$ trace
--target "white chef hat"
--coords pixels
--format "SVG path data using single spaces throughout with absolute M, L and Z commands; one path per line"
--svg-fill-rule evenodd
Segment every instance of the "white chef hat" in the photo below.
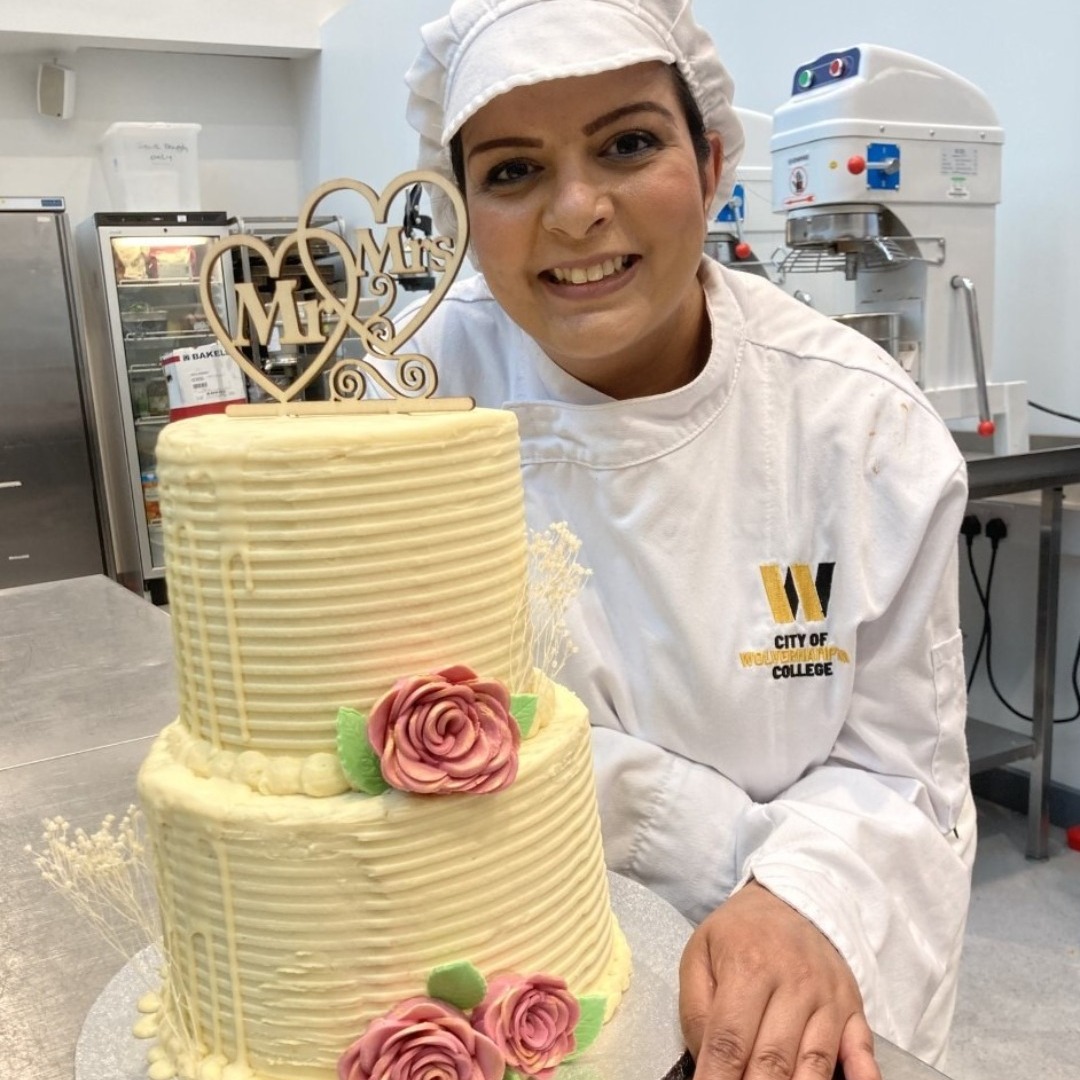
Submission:
M 656 60 L 677 66 L 702 113 L 706 129 L 718 132 L 723 142 L 723 172 L 713 205 L 714 212 L 729 199 L 735 179 L 735 169 L 744 145 L 743 129 L 732 105 L 733 83 L 708 34 L 694 21 L 690 0 L 454 0 L 447 15 L 422 27 L 423 48 L 405 77 L 410 93 L 406 119 L 420 133 L 419 167 L 453 178 L 449 147 L 452 137 L 470 117 L 491 100 L 514 88 L 566 77 L 589 75 Z M 436 226 L 441 235 L 453 234 L 453 216 L 447 199 L 436 190 L 432 194 Z

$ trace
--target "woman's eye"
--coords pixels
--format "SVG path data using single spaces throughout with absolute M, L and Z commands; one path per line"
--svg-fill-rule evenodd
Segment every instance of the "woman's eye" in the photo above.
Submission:
M 635 131 L 618 134 L 609 144 L 606 151 L 608 155 L 615 157 L 634 157 L 649 151 L 658 144 L 658 139 L 646 132 Z
M 514 161 L 503 162 L 487 171 L 484 178 L 487 185 L 494 186 L 509 184 L 525 179 L 535 171 L 535 166 L 524 160 L 512 160 Z

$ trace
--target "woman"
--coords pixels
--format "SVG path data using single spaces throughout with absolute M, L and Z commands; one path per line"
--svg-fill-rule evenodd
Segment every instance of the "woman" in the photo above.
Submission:
M 421 132 L 421 165 L 457 177 L 469 208 L 476 277 L 455 286 L 416 341 L 438 363 L 443 389 L 515 411 L 520 423 L 528 515 L 534 527 L 568 521 L 592 574 L 570 626 L 577 649 L 561 676 L 590 706 L 608 865 L 653 887 L 699 924 L 682 960 L 680 1009 L 699 1080 L 820 1078 L 840 1061 L 849 1080 L 876 1080 L 871 1028 L 934 1063 L 942 1057 L 955 991 L 975 837 L 963 732 L 965 703 L 956 593 L 956 538 L 966 499 L 965 467 L 945 427 L 901 369 L 866 340 L 798 304 L 764 280 L 729 272 L 701 255 L 708 218 L 729 194 L 742 139 L 727 74 L 684 0 L 456 0 L 446 18 L 423 28 L 424 48 L 409 74 L 411 123 Z

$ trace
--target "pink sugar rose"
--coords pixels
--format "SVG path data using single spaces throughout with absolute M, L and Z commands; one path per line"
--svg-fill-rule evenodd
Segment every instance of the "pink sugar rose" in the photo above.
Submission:
M 376 702 L 368 717 L 368 738 L 380 761 L 383 777 L 393 788 L 421 794 L 491 793 L 511 785 L 517 774 L 521 731 L 510 713 L 510 696 L 506 686 L 494 679 L 479 679 L 470 668 L 460 665 L 433 674 L 399 678 L 389 692 Z
M 576 1047 L 575 1030 L 580 1018 L 580 1007 L 563 980 L 542 973 L 525 978 L 514 976 L 497 977 L 490 982 L 485 1000 L 473 1011 L 471 1019 L 476 1030 L 491 1039 L 505 1057 L 508 1065 L 535 1080 L 550 1080 L 558 1066 Z
M 505 1072 L 504 1056 L 490 1039 L 476 1031 L 461 1011 L 434 999 L 421 997 L 408 1000 L 395 1007 L 387 1016 L 372 1021 L 363 1035 L 344 1052 L 338 1063 L 338 1080 L 501 1080 Z

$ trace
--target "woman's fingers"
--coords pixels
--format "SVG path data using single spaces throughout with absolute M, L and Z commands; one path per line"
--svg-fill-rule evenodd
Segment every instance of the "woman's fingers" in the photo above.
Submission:
M 882 1075 L 874 1054 L 874 1036 L 865 1017 L 861 1011 L 849 1019 L 841 1036 L 839 1051 L 839 1059 L 844 1071 L 845 1080 L 882 1080 Z
M 695 1080 L 832 1080 L 844 1026 L 843 1011 L 823 1002 L 821 994 L 779 986 L 763 1006 L 755 995 L 747 995 L 732 983 L 732 996 L 719 992 L 714 998 L 714 1011 L 705 1026 L 696 1058 Z M 877 1075 L 868 1075 L 861 1080 L 881 1080 Z M 876 1070 L 871 1051 L 870 1060 Z
M 762 1046 L 760 1042 L 762 1021 L 766 1013 L 774 986 L 770 978 L 749 979 L 725 977 L 718 983 L 702 1032 L 699 1048 L 696 1057 L 695 1080 L 738 1080 L 750 1076 L 756 1053 L 762 1050 L 767 1056 L 777 1052 L 781 1057 L 784 1050 L 771 1046 Z M 784 1074 L 776 1073 L 769 1080 L 776 1080 Z
M 686 1044 L 695 1060 L 699 1057 L 699 1050 L 712 1008 L 716 985 L 706 931 L 700 926 L 692 936 L 683 953 L 680 964 L 679 993 L 679 1010 L 681 1027 Z
M 695 1080 L 831 1080 L 838 1059 L 845 1067 L 848 1080 L 882 1080 L 873 1055 L 873 1036 L 863 1016 L 861 998 L 849 968 L 830 942 L 805 918 L 754 882 L 703 921 L 685 950 L 680 973 L 680 1014 L 687 1043 L 696 1061 Z

